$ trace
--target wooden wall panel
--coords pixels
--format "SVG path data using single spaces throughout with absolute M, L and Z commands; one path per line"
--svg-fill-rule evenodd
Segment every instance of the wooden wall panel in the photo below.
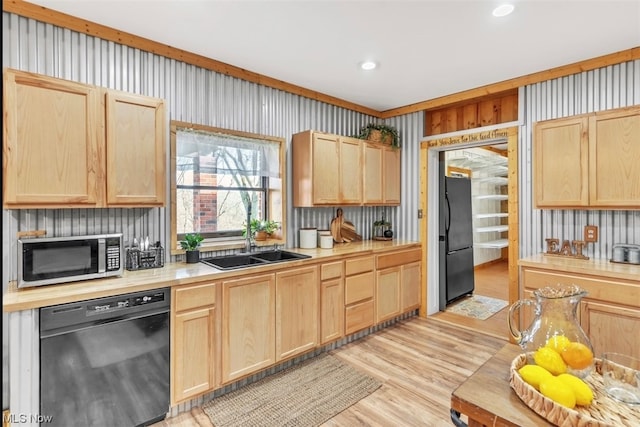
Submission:
M 429 136 L 442 134 L 511 122 L 518 120 L 518 98 L 517 89 L 491 96 L 470 100 L 466 102 L 448 106 L 434 110 L 426 110 L 425 115 L 425 136 Z

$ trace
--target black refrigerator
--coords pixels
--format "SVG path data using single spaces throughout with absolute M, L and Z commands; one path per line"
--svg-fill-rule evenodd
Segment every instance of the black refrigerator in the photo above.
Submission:
M 449 177 L 441 173 L 440 178 L 439 263 L 439 279 L 440 283 L 439 294 L 439 310 L 444 310 L 448 304 L 461 297 L 473 293 L 474 289 L 473 233 L 472 222 L 472 207 L 471 182 L 469 178 Z

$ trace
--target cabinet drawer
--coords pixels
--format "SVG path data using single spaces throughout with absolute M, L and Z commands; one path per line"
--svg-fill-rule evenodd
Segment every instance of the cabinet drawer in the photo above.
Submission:
M 377 256 L 377 260 L 376 267 L 378 270 L 397 266 L 407 264 L 414 262 L 420 261 L 422 256 L 421 254 L 422 252 L 420 248 L 409 250 L 396 252 Z
M 374 304 L 373 300 L 369 300 L 350 306 L 345 309 L 345 333 L 349 334 L 373 325 L 374 311 Z
M 345 275 L 348 276 L 370 271 L 373 271 L 374 267 L 374 256 L 369 256 L 371 257 L 366 257 L 354 259 L 346 260 L 345 263 Z
M 585 276 L 569 273 L 530 269 L 524 268 L 522 272 L 523 283 L 524 287 L 531 290 L 548 286 L 553 286 L 557 284 L 568 285 L 576 285 L 588 292 L 588 298 L 597 300 L 617 303 L 640 308 L 640 286 L 637 282 L 627 281 L 623 279 L 608 279 L 591 276 Z
M 373 297 L 374 293 L 374 285 L 375 281 L 373 272 L 369 272 L 345 278 L 345 304 L 350 304 Z
M 215 290 L 216 285 L 212 283 L 206 283 L 208 284 L 192 285 L 181 287 L 176 289 L 173 303 L 176 311 L 178 312 L 204 306 L 211 306 L 215 304 Z
M 342 261 L 337 261 L 339 262 L 334 262 L 321 265 L 321 280 L 326 280 L 341 277 L 343 270 Z

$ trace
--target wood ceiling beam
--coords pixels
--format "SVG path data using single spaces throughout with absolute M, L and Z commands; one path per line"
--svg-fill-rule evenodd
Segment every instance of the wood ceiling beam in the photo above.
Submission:
M 379 118 L 386 119 L 401 115 L 432 109 L 514 89 L 523 86 L 633 60 L 640 59 L 640 46 L 595 58 L 566 65 L 441 97 L 384 111 L 379 111 L 312 90 L 292 84 L 164 44 L 66 14 L 21 0 L 3 0 L 3 11 L 75 31 L 180 61 L 219 73 L 329 104 Z

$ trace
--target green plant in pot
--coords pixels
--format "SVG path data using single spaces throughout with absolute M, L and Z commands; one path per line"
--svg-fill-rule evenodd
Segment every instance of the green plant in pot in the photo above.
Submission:
M 391 239 L 393 236 L 393 232 L 391 229 L 391 223 L 385 220 L 383 215 L 382 220 L 378 220 L 373 223 L 373 235 L 374 239 Z
M 381 124 L 372 123 L 362 127 L 357 137 L 362 139 L 390 144 L 394 148 L 400 148 L 400 140 L 398 131 L 395 127 Z
M 200 252 L 199 249 L 201 242 L 205 239 L 198 233 L 189 233 L 184 236 L 184 240 L 180 241 L 181 248 L 186 251 L 186 263 L 195 263 L 199 262 L 199 256 Z
M 252 219 L 250 223 L 250 230 L 252 234 L 252 238 L 258 241 L 265 240 L 269 237 L 276 231 L 280 228 L 280 224 L 275 221 L 270 220 L 266 220 Z M 243 234 L 246 238 L 246 229 Z

